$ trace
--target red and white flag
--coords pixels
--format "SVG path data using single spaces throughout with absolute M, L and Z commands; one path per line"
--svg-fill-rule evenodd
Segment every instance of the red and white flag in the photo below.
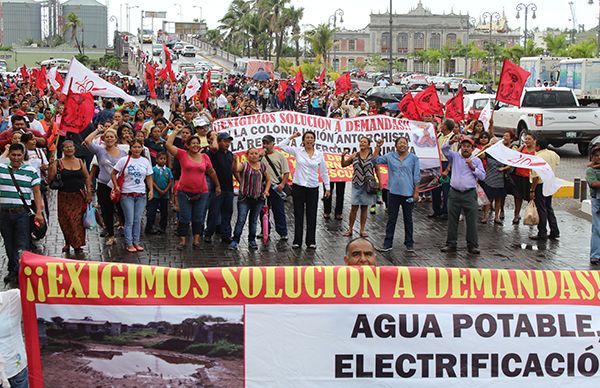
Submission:
M 67 94 L 63 113 L 60 124 L 60 130 L 66 132 L 80 133 L 91 123 L 94 113 L 94 102 L 92 94 L 89 92 L 79 93 L 73 92 L 73 85 L 69 84 L 70 90 Z
M 560 181 L 556 179 L 555 173 L 545 160 L 538 156 L 526 154 L 516 151 L 505 146 L 500 141 L 485 150 L 486 153 L 491 156 L 499 162 L 505 165 L 513 167 L 529 169 L 535 171 L 543 181 L 543 196 L 552 196 L 561 186 Z
M 50 86 L 54 91 L 55 92 L 60 94 L 60 93 L 64 86 L 64 82 L 60 74 L 57 70 L 58 70 L 57 67 L 52 67 L 46 74 L 46 78 Z
M 73 93 L 82 94 L 89 93 L 94 96 L 114 98 L 121 98 L 126 101 L 137 101 L 135 97 L 131 96 L 118 87 L 103 79 L 82 64 L 74 58 L 72 58 L 68 73 L 65 80 L 65 85 L 62 90 L 62 94 L 66 94 L 70 91 Z
M 191 79 L 188 82 L 185 88 L 184 94 L 186 98 L 188 101 L 200 90 L 201 86 L 201 85 L 196 75 L 193 75 Z

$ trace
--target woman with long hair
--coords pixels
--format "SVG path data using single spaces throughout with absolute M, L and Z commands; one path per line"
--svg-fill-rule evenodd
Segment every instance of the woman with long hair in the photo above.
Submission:
M 304 229 L 304 217 L 306 213 L 306 244 L 309 249 L 316 249 L 316 222 L 318 205 L 319 187 L 319 173 L 327 189 L 330 184 L 329 176 L 323 153 L 315 148 L 316 134 L 312 131 L 307 131 L 302 135 L 296 131 L 293 135 L 279 143 L 278 147 L 296 158 L 296 165 L 293 178 L 292 193 L 294 207 L 295 229 L 294 239 L 292 247 L 296 249 L 301 247 Z M 302 136 L 302 143 L 300 147 L 293 147 L 289 145 L 292 140 Z M 324 199 L 331 196 L 330 190 L 326 189 L 324 195 Z
M 57 202 L 57 211 L 59 224 L 64 237 L 65 243 L 62 251 L 68 254 L 72 246 L 76 255 L 80 255 L 83 251 L 82 246 L 86 245 L 86 235 L 85 228 L 83 224 L 83 218 L 87 204 L 91 203 L 92 199 L 92 186 L 91 179 L 86 166 L 81 159 L 78 159 L 75 155 L 76 148 L 74 142 L 70 140 L 65 140 L 62 144 L 62 158 L 57 161 L 54 158 L 54 151 L 51 153 L 48 173 L 48 181 L 52 182 L 59 173 L 63 185 L 58 189 Z
M 524 200 L 529 202 L 531 185 L 530 182 L 530 172 L 531 170 L 523 168 L 515 168 L 513 175 L 515 186 L 514 198 L 515 200 L 515 207 L 514 216 L 512 224 L 517 226 L 521 221 L 520 213 L 522 206 Z M 529 155 L 535 155 L 536 151 L 536 135 L 529 131 L 524 138 L 524 144 L 517 150 L 522 153 Z
M 120 203 L 124 213 L 124 233 L 127 251 L 131 253 L 144 251 L 144 248 L 140 245 L 141 227 L 142 218 L 146 204 L 146 195 L 148 192 L 148 199 L 153 200 L 153 172 L 150 160 L 142 156 L 143 150 L 143 141 L 137 139 L 131 140 L 129 155 L 120 159 L 114 167 L 111 176 L 114 191 L 121 193 Z M 124 179 L 122 187 L 119 188 L 117 181 L 117 174 L 123 174 Z

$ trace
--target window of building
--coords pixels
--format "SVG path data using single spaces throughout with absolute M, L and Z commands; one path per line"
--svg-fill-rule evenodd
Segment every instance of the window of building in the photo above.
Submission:
M 424 71 L 424 65 L 423 61 L 419 60 L 415 60 L 414 63 L 413 67 L 414 67 L 413 71 L 420 73 L 423 73 Z
M 390 46 L 389 37 L 390 37 L 389 33 L 385 32 L 381 34 L 381 52 L 386 53 L 387 51 L 388 53 L 391 48 L 388 46 Z
M 457 38 L 456 34 L 452 33 L 448 33 L 446 37 L 446 45 L 450 48 L 455 47 L 457 40 Z
M 424 49 L 424 45 L 425 41 L 424 37 L 424 33 L 418 32 L 414 34 L 414 49 L 415 51 L 419 51 Z
M 349 70 L 351 70 L 355 68 L 355 59 L 351 58 L 347 60 L 349 61 L 348 62 L 347 66 Z
M 431 33 L 429 43 L 429 48 L 434 49 L 440 49 L 441 47 L 441 37 L 440 33 Z
M 356 40 L 352 39 L 348 40 L 348 50 L 351 51 L 355 51 L 356 49 Z
M 408 34 L 406 33 L 399 33 L 397 37 L 397 41 L 398 51 L 400 53 L 408 53 Z

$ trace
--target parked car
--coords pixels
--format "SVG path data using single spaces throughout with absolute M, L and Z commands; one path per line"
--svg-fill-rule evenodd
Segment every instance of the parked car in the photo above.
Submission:
M 159 56 L 162 54 L 163 50 L 163 49 L 162 45 L 158 44 L 153 44 L 152 47 L 152 55 L 155 56 Z
M 500 103 L 494 114 L 494 128 L 497 134 L 501 134 L 507 129 L 517 129 L 517 135 L 522 143 L 528 131 L 544 136 L 553 146 L 559 147 L 567 143 L 576 143 L 580 153 L 584 156 L 588 151 L 588 144 L 592 139 L 600 134 L 600 108 L 590 107 L 581 107 L 572 89 L 562 87 L 546 88 L 525 88 L 521 100 L 521 107 Z
M 459 90 L 459 88 L 462 88 L 464 92 L 468 92 L 472 93 L 481 91 L 483 87 L 479 82 L 470 79 L 452 78 L 450 81 L 450 90 L 455 91 Z
M 471 119 L 478 120 L 481 112 L 486 105 L 491 99 L 492 103 L 492 108 L 495 102 L 495 95 L 493 94 L 473 93 L 475 94 L 468 94 L 463 97 L 465 117 L 467 120 Z
M 410 80 L 407 85 L 407 90 L 412 91 L 423 90 L 431 85 L 431 82 L 424 78 L 415 78 L 411 80 Z
M 178 42 L 174 44 L 173 47 L 174 52 L 178 54 L 181 54 L 181 52 L 184 47 L 184 43 L 182 42 Z
M 194 46 L 192 45 L 185 45 L 181 52 L 181 55 L 184 57 L 188 56 L 195 57 L 196 55 L 196 50 Z
M 404 94 L 403 90 L 400 86 L 396 86 L 392 85 L 393 86 L 375 86 L 368 89 L 365 94 L 366 98 L 369 99 L 369 97 L 377 98 L 381 98 L 382 100 L 386 100 L 393 101 L 394 99 L 401 100 Z

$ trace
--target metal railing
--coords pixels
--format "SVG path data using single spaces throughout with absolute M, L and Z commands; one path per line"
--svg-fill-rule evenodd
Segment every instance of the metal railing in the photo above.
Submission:
M 237 56 L 221 49 L 210 43 L 203 40 L 191 37 L 184 37 L 183 40 L 205 51 L 211 55 L 216 56 L 230 63 L 234 64 L 239 56 Z

